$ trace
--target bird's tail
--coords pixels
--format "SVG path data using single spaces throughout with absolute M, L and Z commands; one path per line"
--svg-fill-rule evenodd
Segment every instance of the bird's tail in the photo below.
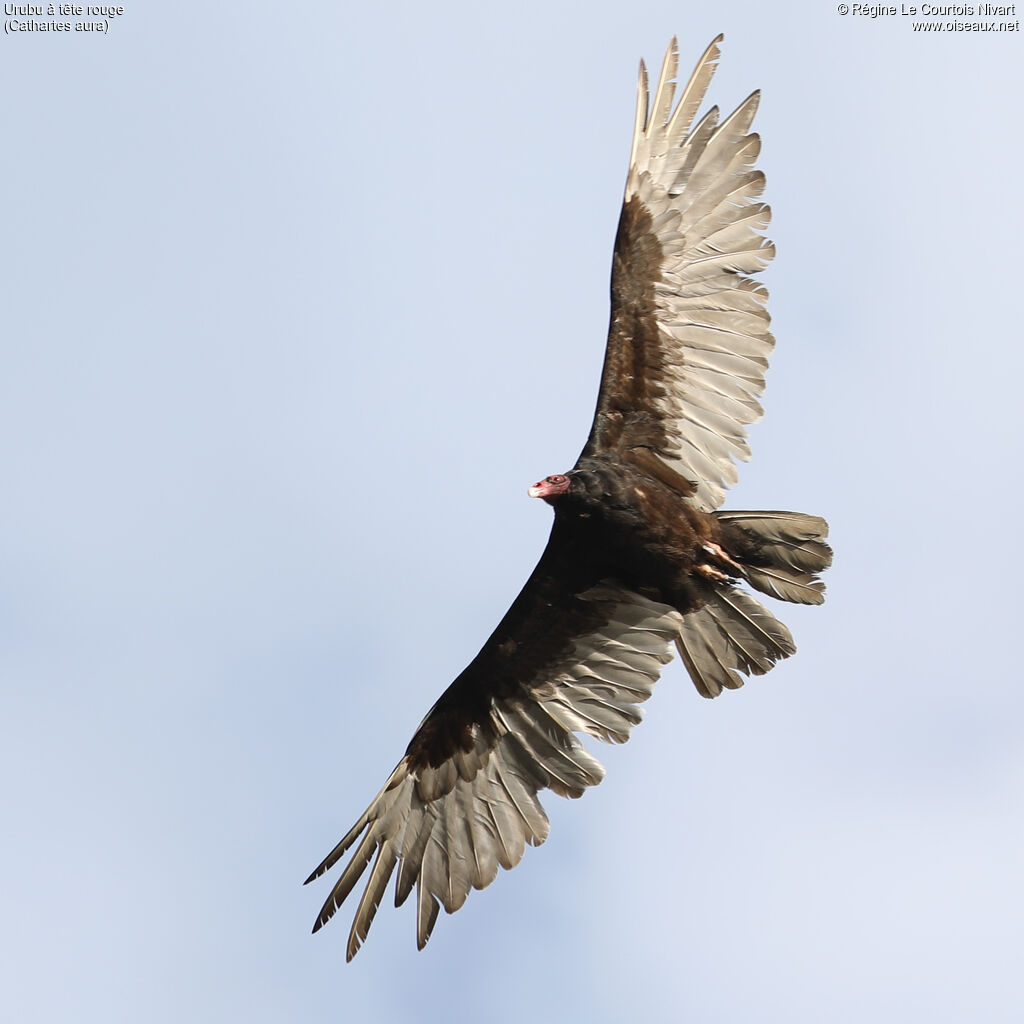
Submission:
M 698 610 L 685 614 L 676 644 L 679 654 L 700 694 L 714 698 L 725 688 L 739 688 L 747 675 L 761 675 L 796 649 L 788 628 L 754 598 L 736 587 L 720 573 L 720 580 L 713 585 L 712 594 Z M 750 512 L 723 511 L 714 513 L 725 526 L 726 553 L 717 548 L 724 570 L 741 577 L 759 591 L 787 601 L 819 605 L 824 599 L 824 585 L 816 576 L 831 563 L 832 553 L 825 540 L 829 528 L 822 518 L 796 513 L 762 511 Z
M 713 514 L 726 528 L 727 537 L 726 548 L 743 570 L 742 574 L 752 587 L 775 598 L 795 603 L 820 604 L 824 601 L 824 584 L 817 576 L 832 563 L 832 551 L 825 541 L 829 527 L 823 518 L 798 513 L 774 511 L 720 511 Z

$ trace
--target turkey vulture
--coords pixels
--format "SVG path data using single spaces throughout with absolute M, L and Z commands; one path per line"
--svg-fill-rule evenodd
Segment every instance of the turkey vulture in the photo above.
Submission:
M 483 889 L 548 835 L 548 821 L 537 796 L 542 789 L 576 798 L 603 778 L 603 768 L 573 734 L 582 732 L 609 742 L 625 742 L 674 647 L 701 695 L 711 698 L 796 651 L 789 630 L 737 583 L 786 601 L 819 605 L 825 588 L 816 575 L 831 563 L 826 522 L 815 516 L 779 511 L 716 511 L 737 475 L 733 458 L 749 458 L 744 426 L 758 420 L 768 354 L 773 347 L 764 287 L 750 280 L 775 254 L 763 235 L 771 210 L 760 201 L 765 176 L 753 167 L 761 144 L 749 130 L 759 100 L 756 91 L 722 122 L 715 107 L 694 122 L 719 56 L 720 35 L 706 50 L 674 105 L 677 41 L 670 42 L 651 103 L 642 62 L 629 172 L 612 260 L 610 327 L 596 413 L 585 447 L 572 470 L 546 477 L 528 490 L 555 509 L 551 536 L 535 570 L 489 640 L 423 719 L 399 764 L 358 821 L 306 880 L 318 878 L 356 847 L 315 922 L 315 932 L 330 919 L 370 866 L 349 937 L 347 959 L 358 951 L 395 869 L 397 906 L 416 890 L 418 947 L 426 945 L 442 905 L 449 914 L 462 906 L 471 888 Z

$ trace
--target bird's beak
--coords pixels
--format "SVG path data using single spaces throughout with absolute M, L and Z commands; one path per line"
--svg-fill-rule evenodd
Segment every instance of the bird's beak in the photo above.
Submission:
M 528 489 L 528 495 L 532 498 L 541 498 L 546 500 L 550 498 L 559 496 L 567 490 L 569 486 L 568 478 L 564 478 L 560 483 L 552 483 L 546 478 L 538 482 Z

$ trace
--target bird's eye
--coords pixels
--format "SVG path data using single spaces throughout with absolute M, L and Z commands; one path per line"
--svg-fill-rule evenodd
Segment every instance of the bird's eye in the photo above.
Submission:
M 553 484 L 558 484 L 564 482 L 566 478 L 562 475 L 552 475 L 547 478 L 547 482 Z

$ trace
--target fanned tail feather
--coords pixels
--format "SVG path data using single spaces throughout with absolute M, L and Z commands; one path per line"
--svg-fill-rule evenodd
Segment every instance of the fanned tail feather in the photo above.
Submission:
M 829 527 L 823 518 L 799 513 L 776 511 L 717 511 L 716 518 L 741 532 L 751 546 L 750 553 L 737 555 L 745 571 L 744 578 L 756 589 L 773 597 L 794 603 L 821 604 L 824 600 L 825 585 L 817 576 L 832 563 L 832 550 L 825 541 Z

